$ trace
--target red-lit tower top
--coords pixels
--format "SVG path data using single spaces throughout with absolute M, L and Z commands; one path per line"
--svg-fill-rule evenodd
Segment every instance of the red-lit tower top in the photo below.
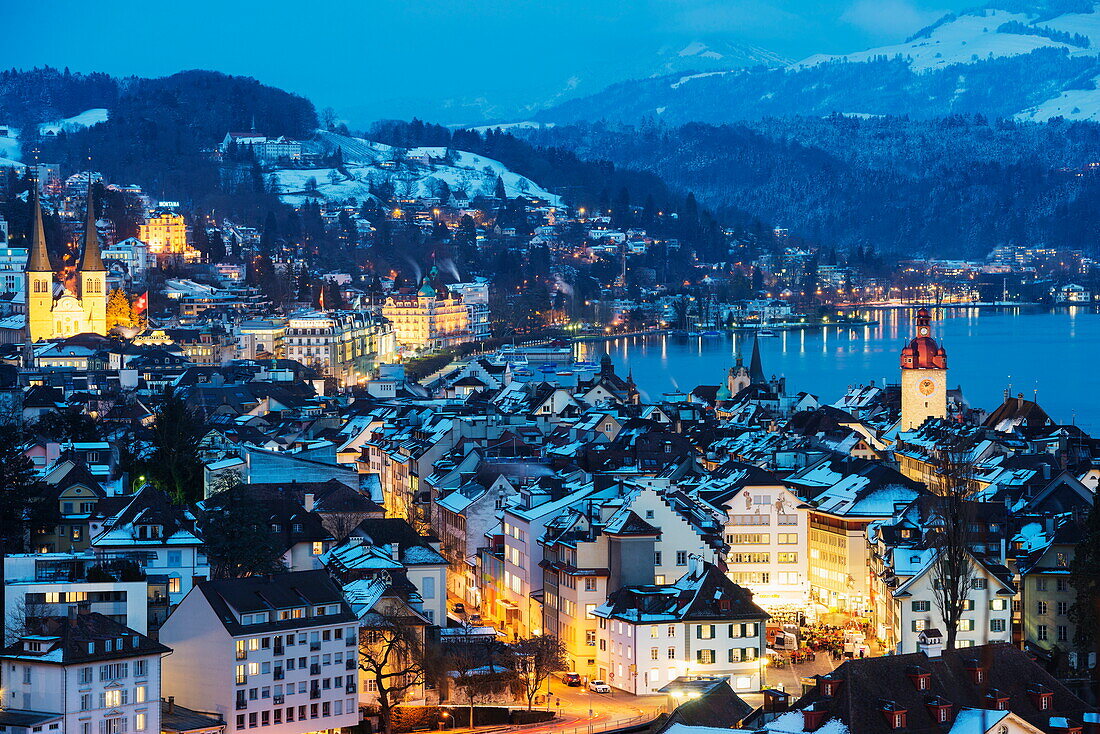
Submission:
M 947 369 L 946 358 L 946 352 L 930 335 L 931 312 L 923 306 L 917 313 L 917 335 L 901 353 L 901 369 Z

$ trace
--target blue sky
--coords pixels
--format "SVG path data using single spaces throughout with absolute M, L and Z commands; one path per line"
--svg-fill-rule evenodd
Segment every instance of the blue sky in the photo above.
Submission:
M 332 106 L 355 123 L 378 117 L 422 116 L 439 119 L 464 115 L 448 108 L 454 100 L 495 102 L 501 108 L 548 99 L 570 83 L 600 86 L 625 68 L 642 68 L 659 47 L 697 40 L 754 44 L 795 59 L 819 52 L 839 53 L 897 41 L 946 12 L 974 5 L 973 0 L 576 0 L 323 0 L 311 3 L 194 0 L 184 3 L 123 0 L 101 3 L 60 0 L 53 2 L 19 2 L 6 5 L 4 43 L 0 45 L 0 67 L 67 66 L 75 71 L 99 70 L 118 75 L 160 76 L 192 67 L 247 75 L 310 97 L 321 107 Z

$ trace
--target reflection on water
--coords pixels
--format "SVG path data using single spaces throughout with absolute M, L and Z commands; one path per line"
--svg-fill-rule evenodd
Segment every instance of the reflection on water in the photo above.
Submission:
M 1100 400 L 1095 396 L 1093 374 L 1100 345 L 1100 315 L 1092 308 L 1073 307 L 1055 310 L 1020 308 L 993 310 L 973 308 L 937 310 L 934 334 L 948 351 L 949 386 L 961 386 L 970 403 L 990 410 L 1001 402 L 1005 388 L 1037 400 L 1057 422 L 1078 422 L 1086 431 L 1100 432 Z M 864 327 L 842 327 L 779 333 L 776 337 L 759 339 L 765 374 L 786 375 L 788 390 L 810 392 L 831 403 L 850 385 L 898 381 L 900 350 L 913 334 L 913 311 L 865 312 L 880 323 Z M 660 336 L 623 338 L 607 343 L 586 343 L 579 346 L 580 358 L 594 360 L 607 348 L 621 372 L 631 371 L 642 392 L 650 399 L 659 399 L 663 392 L 688 391 L 700 384 L 717 384 L 740 352 L 747 363 L 752 349 L 752 336 L 740 334 L 715 337 Z

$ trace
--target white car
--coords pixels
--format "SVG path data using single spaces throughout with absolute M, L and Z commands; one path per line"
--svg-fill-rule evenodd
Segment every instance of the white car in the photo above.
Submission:
M 605 682 L 601 680 L 594 680 L 589 682 L 588 686 L 591 691 L 598 693 L 610 693 L 611 691 L 610 686 Z

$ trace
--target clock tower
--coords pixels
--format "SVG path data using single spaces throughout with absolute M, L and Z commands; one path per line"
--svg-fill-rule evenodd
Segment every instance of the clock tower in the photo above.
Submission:
M 943 418 L 947 416 L 947 374 L 946 353 L 931 336 L 930 325 L 932 315 L 928 309 L 922 307 L 917 314 L 917 334 L 901 352 L 901 400 L 902 406 L 900 430 L 909 431 L 918 428 L 929 418 Z

